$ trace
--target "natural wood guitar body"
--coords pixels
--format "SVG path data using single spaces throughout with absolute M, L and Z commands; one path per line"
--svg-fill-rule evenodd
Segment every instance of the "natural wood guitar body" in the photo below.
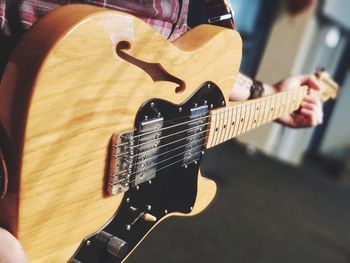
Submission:
M 113 197 L 106 195 L 105 186 L 111 137 L 114 132 L 132 129 L 138 109 L 145 101 L 157 97 L 178 104 L 186 100 L 204 81 L 211 80 L 219 86 L 227 100 L 240 64 L 241 41 L 237 32 L 213 26 L 201 26 L 192 30 L 173 43 L 169 42 L 140 20 L 130 15 L 84 6 L 71 6 L 53 12 L 39 22 L 22 39 L 11 57 L 1 82 L 0 93 L 1 146 L 9 175 L 9 187 L 4 199 L 0 200 L 0 225 L 11 231 L 21 242 L 31 262 L 67 262 L 85 237 L 101 228 L 115 214 L 124 194 Z M 126 53 L 139 60 L 149 63 L 159 63 L 168 73 L 185 82 L 185 89 L 181 92 L 176 92 L 177 85 L 170 81 L 155 81 L 140 67 L 128 62 L 116 54 L 116 45 L 122 41 L 127 42 L 132 46 Z M 198 213 L 208 205 L 215 195 L 216 188 L 215 183 L 199 176 L 197 199 L 192 214 Z

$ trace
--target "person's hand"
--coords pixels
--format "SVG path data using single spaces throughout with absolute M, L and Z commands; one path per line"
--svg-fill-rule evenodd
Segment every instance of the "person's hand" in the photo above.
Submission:
M 289 127 L 298 128 L 315 127 L 323 122 L 323 112 L 321 99 L 313 95 L 308 95 L 303 101 L 299 110 L 298 111 L 284 116 L 275 121 L 278 122 Z M 314 75 L 307 75 L 305 76 L 295 76 L 289 77 L 277 83 L 273 86 L 276 92 L 284 91 L 299 87 L 303 85 L 307 85 L 314 90 L 321 90 Z
M 26 257 L 24 252 L 19 242 L 14 236 L 4 229 L 0 227 L 0 263 L 27 263 L 29 262 Z

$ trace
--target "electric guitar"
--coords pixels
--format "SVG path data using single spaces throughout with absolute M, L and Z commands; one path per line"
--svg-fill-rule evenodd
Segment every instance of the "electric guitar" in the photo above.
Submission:
M 242 48 L 240 36 L 236 31 L 209 25 L 198 26 L 171 44 L 142 21 L 128 14 L 87 6 L 71 5 L 53 12 L 40 21 L 26 33 L 11 56 L 0 85 L 0 225 L 10 231 L 20 240 L 31 262 L 111 263 L 123 262 L 148 233 L 160 222 L 169 216 L 191 216 L 200 212 L 210 203 L 216 193 L 216 183 L 201 176 L 199 169 L 200 161 L 205 150 L 298 109 L 302 100 L 310 91 L 306 86 L 259 99 L 227 105 L 229 93 L 237 77 Z M 319 94 L 324 100 L 336 97 L 336 83 L 321 74 L 320 79 L 323 89 Z M 241 85 L 248 85 L 238 74 Z

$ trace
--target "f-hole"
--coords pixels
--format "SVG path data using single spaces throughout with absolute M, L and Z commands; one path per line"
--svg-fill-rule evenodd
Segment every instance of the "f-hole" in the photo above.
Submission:
M 172 75 L 159 63 L 149 63 L 138 59 L 126 53 L 125 50 L 130 50 L 131 46 L 130 42 L 126 41 L 120 41 L 116 47 L 116 52 L 119 57 L 128 62 L 140 68 L 144 71 L 151 77 L 153 81 L 165 81 L 172 82 L 178 85 L 175 89 L 175 93 L 180 93 L 185 90 L 186 86 L 184 81 Z

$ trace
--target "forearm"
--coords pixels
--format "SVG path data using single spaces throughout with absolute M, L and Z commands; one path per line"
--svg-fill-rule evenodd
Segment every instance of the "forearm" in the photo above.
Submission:
M 254 83 L 252 79 L 248 77 L 241 73 L 239 73 L 237 77 L 237 80 L 232 89 L 231 88 L 230 99 L 232 101 L 237 101 L 248 100 L 251 95 L 251 88 L 253 84 Z M 274 86 L 267 84 L 263 84 L 263 91 L 262 96 L 268 96 L 276 93 L 277 91 Z

